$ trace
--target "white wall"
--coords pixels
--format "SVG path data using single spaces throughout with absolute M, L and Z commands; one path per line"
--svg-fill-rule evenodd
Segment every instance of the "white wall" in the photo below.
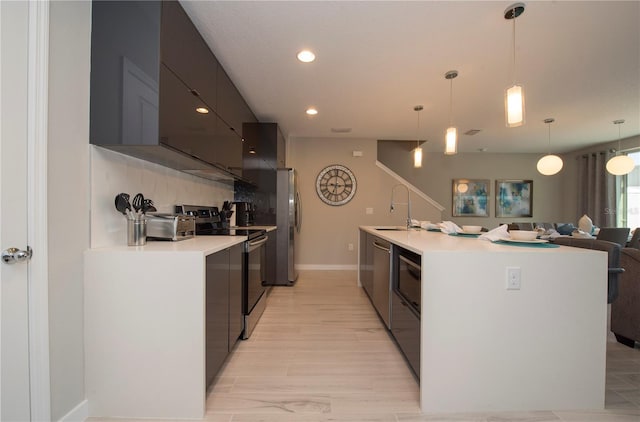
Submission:
M 537 154 L 518 154 L 462 153 L 451 156 L 433 153 L 424 156 L 422 169 L 414 169 L 411 164 L 411 152 L 397 142 L 388 141 L 379 143 L 378 156 L 379 160 L 414 184 L 424 192 L 444 206 L 443 219 L 455 221 L 458 225 L 468 224 L 494 228 L 501 224 L 515 221 L 522 222 L 574 222 L 573 215 L 564 209 L 565 187 L 562 181 L 571 175 L 574 170 L 565 168 L 557 175 L 543 176 L 536 170 L 536 164 L 541 155 Z M 495 218 L 495 204 L 496 196 L 495 181 L 502 179 L 520 179 L 533 181 L 533 217 L 503 218 Z M 489 217 L 452 217 L 452 179 L 486 179 L 490 180 Z
M 220 206 L 226 200 L 233 201 L 233 186 L 197 177 L 96 146 L 90 146 L 91 152 L 91 248 L 126 244 L 126 218 L 115 209 L 114 199 L 117 194 L 122 192 L 129 193 L 131 200 L 138 192 L 153 200 L 158 212 L 172 213 L 176 204 Z
M 89 121 L 90 17 L 91 6 L 90 2 L 51 2 L 50 13 L 48 172 L 48 210 L 49 316 L 51 411 L 52 420 L 58 420 L 84 401 L 83 292 L 83 253 L 89 246 L 89 157 L 88 149 Z
M 376 165 L 376 139 L 352 139 L 306 138 L 290 140 L 287 165 L 298 169 L 299 187 L 303 211 L 303 220 L 301 232 L 298 238 L 296 264 L 299 269 L 355 269 L 357 264 L 358 232 L 358 225 L 404 225 L 407 217 L 406 206 L 398 205 L 394 214 L 389 211 L 392 187 L 398 182 Z M 357 181 L 357 190 L 353 199 L 347 204 L 340 206 L 330 206 L 321 201 L 316 192 L 315 185 L 318 174 L 323 168 L 332 164 L 345 165 L 353 172 Z M 412 217 L 419 220 L 441 221 L 441 216 L 438 210 L 416 195 L 412 195 Z M 406 193 L 402 190 L 397 190 L 396 202 L 406 202 Z M 363 157 L 353 157 L 353 150 L 362 151 Z M 373 208 L 373 214 L 366 214 L 366 208 Z M 349 244 L 353 245 L 353 250 L 349 250 Z

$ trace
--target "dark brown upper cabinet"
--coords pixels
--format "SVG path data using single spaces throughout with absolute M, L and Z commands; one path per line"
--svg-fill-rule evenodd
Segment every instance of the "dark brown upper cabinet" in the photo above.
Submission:
M 91 143 L 163 165 L 215 180 L 231 181 L 242 176 L 242 123 L 258 121 L 179 3 L 174 1 L 94 1 L 92 7 L 92 28 L 90 137 Z M 197 108 L 205 108 L 209 113 L 198 113 Z
M 209 102 L 212 107 L 216 107 L 216 90 L 217 76 L 219 63 L 181 6 L 176 2 L 163 2 L 160 41 L 160 48 L 161 61 L 183 80 L 187 84 Z

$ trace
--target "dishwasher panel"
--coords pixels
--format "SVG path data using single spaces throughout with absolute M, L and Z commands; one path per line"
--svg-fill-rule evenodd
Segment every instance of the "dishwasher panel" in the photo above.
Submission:
M 372 241 L 373 251 L 373 291 L 372 302 L 377 311 L 387 328 L 390 328 L 390 302 L 391 280 L 391 244 L 383 239 L 373 237 Z

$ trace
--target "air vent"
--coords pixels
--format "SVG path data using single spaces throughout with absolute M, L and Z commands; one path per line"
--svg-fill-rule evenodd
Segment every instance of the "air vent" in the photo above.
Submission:
M 472 136 L 480 132 L 482 130 L 476 129 L 472 129 L 465 132 L 464 131 L 464 135 Z
M 352 129 L 350 128 L 331 128 L 331 132 L 336 133 L 347 133 L 351 132 Z

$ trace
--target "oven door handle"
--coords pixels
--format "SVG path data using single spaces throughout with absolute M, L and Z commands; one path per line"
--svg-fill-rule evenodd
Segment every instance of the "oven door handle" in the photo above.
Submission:
M 419 271 L 421 271 L 421 265 L 419 265 L 401 255 L 398 255 L 399 259 L 408 265 Z
M 264 236 L 258 240 L 254 241 L 248 243 L 249 247 L 256 247 L 261 245 L 267 242 L 269 238 L 268 236 Z

